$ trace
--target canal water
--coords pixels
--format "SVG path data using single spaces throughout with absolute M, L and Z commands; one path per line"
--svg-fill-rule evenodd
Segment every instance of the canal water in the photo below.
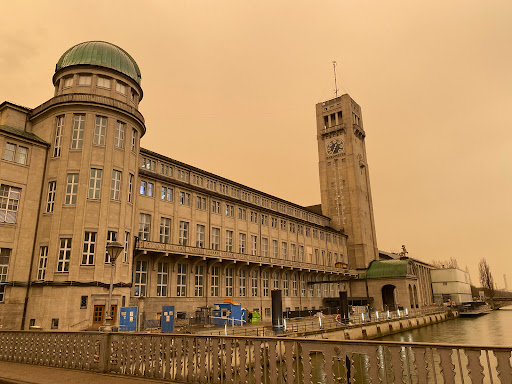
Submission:
M 388 336 L 378 339 L 384 341 L 413 342 L 440 343 L 492 346 L 512 346 L 512 305 L 498 310 L 492 311 L 488 314 L 473 318 L 460 318 L 439 323 L 401 333 Z

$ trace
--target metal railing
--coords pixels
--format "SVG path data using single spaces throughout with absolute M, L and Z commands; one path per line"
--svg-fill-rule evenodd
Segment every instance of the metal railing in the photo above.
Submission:
M 0 360 L 57 367 L 70 368 L 192 383 L 238 383 L 289 384 L 324 383 L 328 384 L 357 383 L 512 383 L 512 368 L 510 364 L 512 347 L 481 346 L 369 341 L 341 341 L 295 338 L 206 336 L 79 332 L 53 332 L 0 331 Z

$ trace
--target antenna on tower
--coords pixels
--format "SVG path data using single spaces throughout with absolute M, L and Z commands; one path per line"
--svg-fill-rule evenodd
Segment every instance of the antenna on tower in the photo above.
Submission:
M 336 61 L 331 62 L 333 63 L 334 77 L 335 89 L 335 93 L 337 99 L 338 96 L 338 91 L 336 75 Z

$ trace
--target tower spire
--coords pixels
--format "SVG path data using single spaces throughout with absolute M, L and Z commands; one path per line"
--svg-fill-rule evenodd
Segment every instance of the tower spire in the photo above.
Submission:
M 337 65 L 336 61 L 331 62 L 333 63 L 334 76 L 335 90 L 335 96 L 337 99 L 338 95 L 337 79 L 336 77 L 336 63 Z

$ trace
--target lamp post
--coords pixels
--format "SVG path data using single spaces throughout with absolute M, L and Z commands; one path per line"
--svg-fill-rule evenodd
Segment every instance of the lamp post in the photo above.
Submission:
M 107 251 L 110 256 L 111 268 L 111 273 L 109 290 L 109 294 L 106 311 L 106 314 L 104 322 L 104 331 L 108 332 L 112 332 L 112 312 L 111 303 L 112 299 L 113 283 L 115 264 L 117 258 L 120 253 L 124 248 L 123 245 L 118 242 L 108 242 L 106 248 Z

